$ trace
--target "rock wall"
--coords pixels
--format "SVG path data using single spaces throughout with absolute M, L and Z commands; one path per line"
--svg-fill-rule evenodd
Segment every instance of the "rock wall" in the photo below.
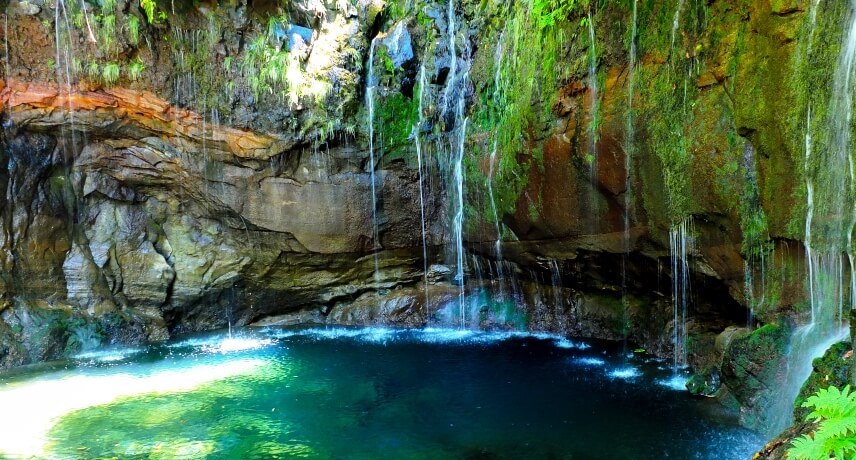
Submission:
M 701 375 L 720 374 L 751 425 L 764 418 L 757 402 L 770 397 L 779 373 L 767 368 L 763 382 L 740 377 L 759 362 L 745 334 L 731 348 L 717 345 L 736 327 L 787 329 L 808 319 L 805 235 L 807 180 L 820 167 L 805 160 L 806 109 L 828 97 L 848 9 L 836 0 L 750 0 L 598 2 L 569 8 L 563 2 L 319 0 L 163 3 L 151 15 L 133 1 L 118 0 L 111 9 L 83 2 L 2 1 L 2 149 L 0 175 L 5 192 L 0 204 L 0 368 L 44 360 L 103 343 L 161 340 L 175 333 L 237 325 L 325 321 L 350 324 L 385 323 L 416 326 L 442 318 L 458 291 L 445 264 L 454 265 L 452 241 L 454 142 L 462 131 L 468 298 L 483 327 L 525 327 L 581 336 L 631 340 L 662 356 L 673 353 L 672 233 L 683 223 L 689 230 L 688 360 Z M 517 305 L 505 305 L 490 298 L 497 288 L 516 295 Z M 786 353 L 777 336 L 768 352 Z

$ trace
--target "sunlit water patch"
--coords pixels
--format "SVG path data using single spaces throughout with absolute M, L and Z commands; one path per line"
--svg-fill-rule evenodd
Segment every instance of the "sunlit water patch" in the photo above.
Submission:
M 190 391 L 207 383 L 255 371 L 265 364 L 262 360 L 245 358 L 220 362 L 211 360 L 172 362 L 101 369 L 80 368 L 70 371 L 57 372 L 18 381 L 7 382 L 0 387 L 0 405 L 3 409 L 0 415 L 0 453 L 26 457 L 43 454 L 48 440 L 47 435 L 59 418 L 82 409 L 111 403 L 123 398 L 147 394 L 164 394 Z
M 37 455 L 49 458 L 348 458 L 352 459 L 403 458 L 425 459 L 612 458 L 657 459 L 667 458 L 745 459 L 763 443 L 760 437 L 736 426 L 736 420 L 713 403 L 657 384 L 671 375 L 640 357 L 628 356 L 612 344 L 593 342 L 566 347 L 561 337 L 552 335 L 431 329 L 414 331 L 379 328 L 312 328 L 238 331 L 231 337 L 220 335 L 199 336 L 135 351 L 119 361 L 69 361 L 67 370 L 27 370 L 0 378 L 0 455 Z

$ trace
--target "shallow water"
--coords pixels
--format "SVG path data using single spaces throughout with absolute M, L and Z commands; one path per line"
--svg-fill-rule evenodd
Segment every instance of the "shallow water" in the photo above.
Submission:
M 12 456 L 37 455 L 52 458 L 300 458 L 351 459 L 401 458 L 414 459 L 745 459 L 764 442 L 758 435 L 743 429 L 712 400 L 695 398 L 678 388 L 667 363 L 624 353 L 614 344 L 573 342 L 555 336 L 442 330 L 330 329 L 244 331 L 230 340 L 220 335 L 199 336 L 146 349 L 110 350 L 85 354 L 58 371 L 55 366 L 24 370 L 0 378 L 0 451 Z

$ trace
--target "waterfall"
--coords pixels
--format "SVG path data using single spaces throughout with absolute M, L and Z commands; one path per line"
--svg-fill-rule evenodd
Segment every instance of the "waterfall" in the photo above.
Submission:
M 632 195 L 632 164 L 635 147 L 635 132 L 633 107 L 635 67 L 637 50 L 636 46 L 637 24 L 637 0 L 633 0 L 628 72 L 627 83 L 627 104 L 624 155 L 625 159 L 625 181 L 623 227 L 623 247 L 624 253 L 622 257 L 621 277 L 623 321 L 626 321 L 628 310 L 627 287 L 627 266 L 631 250 L 630 243 L 630 230 Z
M 748 306 L 747 327 L 752 328 L 756 309 L 762 307 L 765 301 L 766 293 L 766 242 L 762 240 L 763 236 L 757 233 L 752 233 L 744 236 L 743 248 L 745 253 L 744 268 L 744 297 Z M 760 202 L 760 194 L 758 190 L 758 179 L 756 170 L 755 149 L 752 143 L 747 140 L 744 144 L 742 167 L 745 172 L 744 203 L 745 211 L 750 214 L 746 217 L 752 221 L 754 226 L 756 221 L 766 221 Z M 753 274 L 756 270 L 760 270 L 760 297 L 756 299 Z
M 453 221 L 453 235 L 456 247 L 456 260 L 457 264 L 455 280 L 459 285 L 459 300 L 461 320 L 461 328 L 466 327 L 465 290 L 464 257 L 463 238 L 464 206 L 464 184 L 463 159 L 465 151 L 465 146 L 468 118 L 464 118 L 465 99 L 462 92 L 458 105 L 457 118 L 460 124 L 457 135 L 458 146 L 454 149 L 453 170 L 454 179 L 455 209 Z
M 563 311 L 563 300 L 561 288 L 562 288 L 562 280 L 560 268 L 556 259 L 550 259 L 548 262 L 551 274 L 551 284 L 553 288 L 554 298 L 554 307 L 558 313 Z
M 424 95 L 426 83 L 425 72 L 424 62 L 420 67 L 419 78 L 418 115 L 419 119 L 414 129 L 418 168 L 419 193 L 421 230 L 423 257 L 423 279 L 425 296 L 426 322 L 428 319 L 428 281 L 427 277 L 428 271 L 427 236 L 426 225 L 424 192 L 423 161 L 421 136 L 421 132 L 424 121 Z
M 450 0 L 447 11 L 448 31 L 448 48 L 450 55 L 450 65 L 446 85 L 443 94 L 443 109 L 441 115 L 444 119 L 453 121 L 454 129 L 448 134 L 450 179 L 447 183 L 450 202 L 452 241 L 454 249 L 455 272 L 454 281 L 459 287 L 458 300 L 460 327 L 466 328 L 466 287 L 465 264 L 466 256 L 463 242 L 465 205 L 465 176 L 463 164 L 465 152 L 467 128 L 469 120 L 466 116 L 466 106 L 467 86 L 469 81 L 468 46 L 462 50 L 465 66 L 463 72 L 458 72 L 458 48 L 456 43 L 457 23 L 454 0 Z
M 671 50 L 673 51 L 674 49 L 677 32 L 679 28 L 680 24 L 681 11 L 682 11 L 685 0 L 679 0 L 674 14 L 671 32 Z
M 598 110 L 598 89 L 597 60 L 596 39 L 593 18 L 589 10 L 587 20 L 590 38 L 588 83 L 591 93 L 591 103 L 590 107 L 591 115 L 591 120 L 589 128 L 590 157 L 589 158 L 592 183 L 597 184 L 597 140 L 599 119 Z M 593 198 L 593 204 L 597 201 Z
M 456 21 L 454 0 L 449 0 L 448 5 L 447 14 L 448 28 L 447 32 L 449 36 L 448 44 L 448 48 L 450 56 L 450 63 L 449 72 L 447 77 L 448 81 L 445 89 L 443 98 L 444 104 L 444 115 L 448 111 L 450 103 L 452 99 L 452 92 L 454 89 L 454 85 L 457 72 L 457 63 L 456 30 Z
M 377 214 L 377 189 L 375 171 L 374 132 L 375 110 L 375 100 L 376 82 L 374 74 L 374 59 L 377 42 L 377 36 L 371 42 L 368 63 L 366 89 L 366 104 L 368 113 L 369 133 L 369 168 L 371 184 L 372 222 L 372 239 L 374 263 L 374 280 L 376 288 L 379 288 L 380 283 L 379 274 L 379 250 L 380 246 L 378 221 Z
M 856 207 L 852 201 L 856 193 L 856 179 L 854 175 L 854 160 L 851 150 L 851 135 L 853 92 L 853 79 L 856 61 L 856 0 L 851 0 L 850 20 L 843 36 L 844 40 L 834 78 L 829 113 L 830 140 L 827 154 L 818 158 L 821 162 L 816 169 L 812 169 L 813 143 L 811 128 L 813 112 L 809 106 L 807 113 L 805 142 L 806 182 L 808 201 L 805 235 L 806 256 L 809 274 L 809 291 L 811 310 L 811 322 L 803 328 L 821 336 L 817 340 L 836 335 L 847 320 L 844 307 L 845 288 L 849 289 L 854 283 L 852 270 L 850 270 L 850 281 L 845 283 L 844 257 L 846 253 L 849 268 L 853 266 L 852 235 L 856 221 Z M 824 208 L 820 209 L 823 227 L 814 232 L 816 206 L 813 174 L 828 174 L 822 177 L 824 188 L 820 190 Z M 853 305 L 853 291 L 850 299 L 849 305 Z
M 504 276 L 502 263 L 503 259 L 502 254 L 502 231 L 499 214 L 497 209 L 493 187 L 494 176 L 498 173 L 496 166 L 498 149 L 499 133 L 494 134 L 493 148 L 490 155 L 489 164 L 489 170 L 487 180 L 487 188 L 494 220 L 496 233 L 495 250 L 495 255 L 497 270 L 496 278 L 500 281 L 500 298 L 504 297 L 502 286 Z M 494 58 L 495 71 L 494 80 L 494 102 L 500 102 L 501 75 L 504 47 L 504 39 L 505 33 L 503 30 L 498 43 Z
M 690 298 L 690 278 L 689 255 L 694 249 L 692 233 L 693 229 L 691 218 L 686 218 L 678 224 L 673 226 L 669 233 L 670 256 L 672 276 L 673 336 L 673 369 L 676 374 L 688 363 L 687 335 L 687 321 Z
M 849 332 L 846 326 L 849 311 L 845 310 L 845 305 L 853 309 L 854 281 L 852 239 L 856 215 L 853 200 L 856 189 L 851 143 L 851 132 L 853 93 L 852 81 L 856 59 L 856 0 L 851 0 L 849 21 L 843 34 L 843 41 L 834 77 L 828 116 L 829 137 L 828 148 L 815 150 L 812 132 L 813 112 L 811 104 L 807 107 L 805 137 L 805 167 L 807 204 L 804 242 L 808 275 L 807 287 L 811 312 L 810 322 L 797 328 L 792 337 L 787 358 L 788 371 L 781 405 L 773 408 L 772 430 L 779 430 L 790 424 L 793 403 L 801 387 L 812 371 L 812 361 L 823 354 L 831 345 L 846 338 Z M 817 2 L 814 1 L 810 15 L 810 27 L 814 28 Z M 845 289 L 850 289 L 850 300 L 846 301 Z M 845 270 L 844 259 L 846 255 L 849 274 Z M 808 45 L 810 53 L 811 39 Z

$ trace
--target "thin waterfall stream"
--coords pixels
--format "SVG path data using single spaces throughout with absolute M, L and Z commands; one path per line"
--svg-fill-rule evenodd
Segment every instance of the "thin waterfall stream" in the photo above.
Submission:
M 688 363 L 688 350 L 687 346 L 688 332 L 687 325 L 688 315 L 691 299 L 690 274 L 690 256 L 694 250 L 692 220 L 688 218 L 677 224 L 669 233 L 669 239 L 672 282 L 673 334 L 673 371 L 676 377 L 683 370 Z
M 419 189 L 420 219 L 420 224 L 422 247 L 423 269 L 423 280 L 426 305 L 429 303 L 428 290 L 428 269 L 429 265 L 428 254 L 428 238 L 426 226 L 425 189 L 425 168 L 428 165 L 423 166 L 422 141 L 421 131 L 424 123 L 424 95 L 427 82 L 425 74 L 425 69 L 424 64 L 420 67 L 419 74 L 418 117 L 417 123 L 413 128 L 417 158 Z M 426 319 L 429 317 L 426 307 Z
M 377 83 L 374 73 L 374 59 L 378 39 L 376 36 L 371 42 L 367 64 L 366 105 L 368 113 L 369 133 L 369 162 L 368 167 L 370 175 L 371 189 L 372 241 L 374 264 L 374 280 L 375 286 L 380 287 L 379 253 L 380 249 L 380 240 L 378 220 L 378 206 L 376 169 L 377 165 L 375 158 L 374 133 L 375 111 L 375 94 L 377 87 Z

